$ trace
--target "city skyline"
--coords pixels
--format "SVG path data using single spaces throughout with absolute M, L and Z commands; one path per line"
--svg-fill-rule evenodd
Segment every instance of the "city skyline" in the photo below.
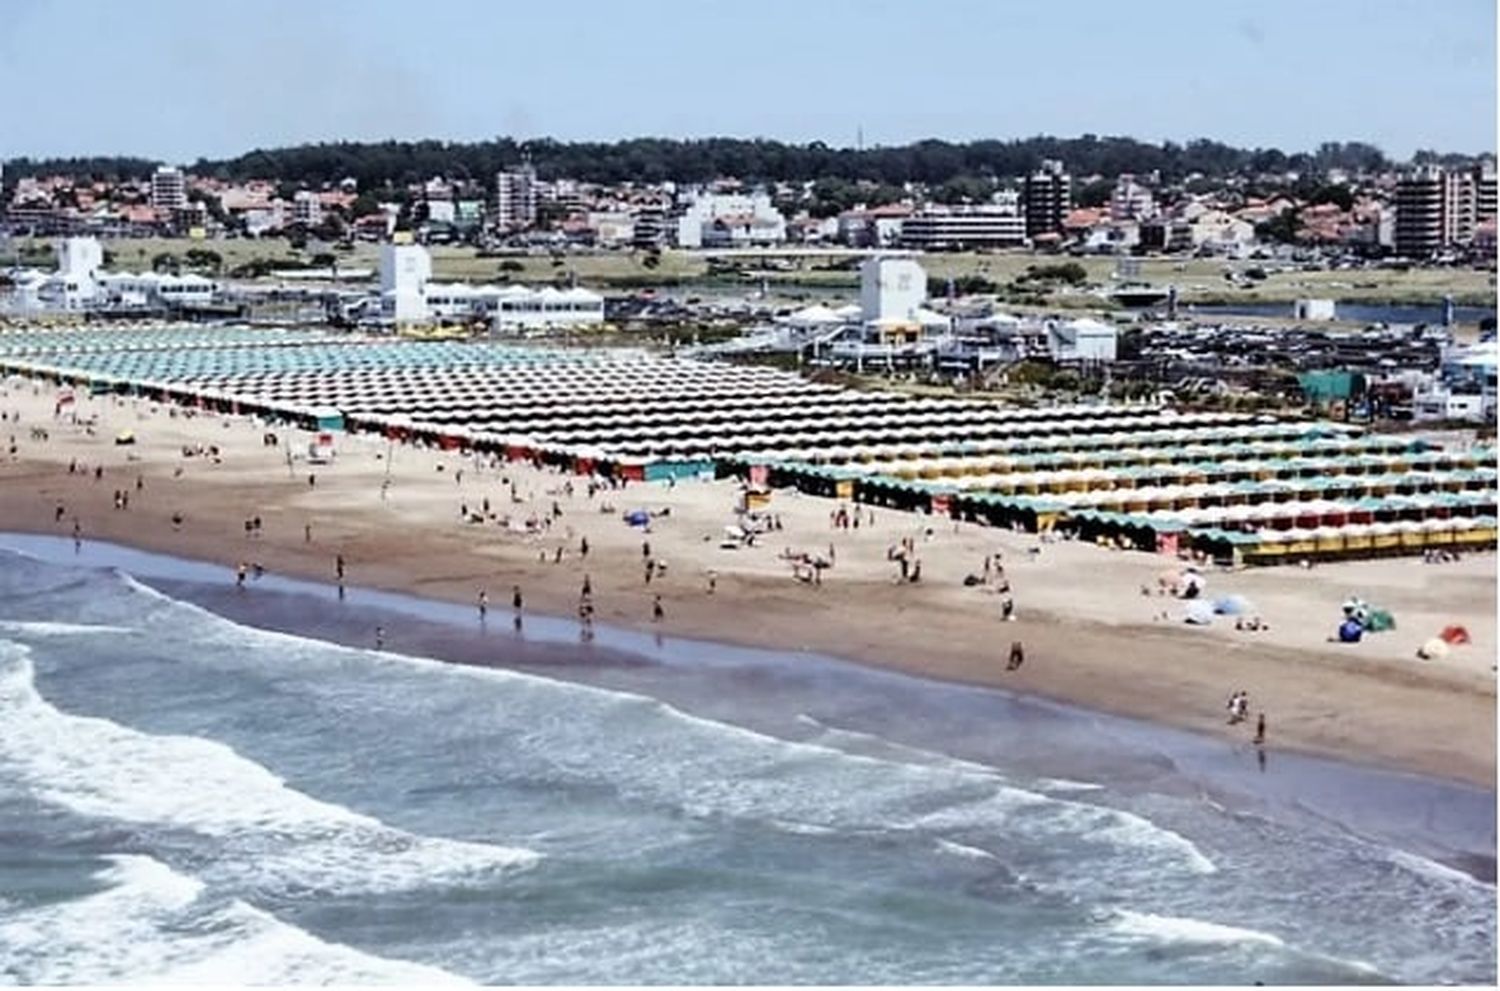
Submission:
M 1172 0 L 1122 7 L 1084 4 L 1078 21 L 1035 8 L 959 1 L 915 12 L 883 1 L 798 6 L 773 0 L 752 20 L 673 0 L 621 8 L 602 6 L 564 18 L 549 10 L 496 8 L 457 0 L 424 9 L 419 23 L 396 10 L 339 1 L 306 8 L 272 0 L 216 10 L 211 23 L 186 2 L 164 0 L 139 10 L 100 4 L 21 3 L 7 8 L 10 29 L 0 37 L 0 84 L 10 93 L 42 92 L 47 99 L 11 100 L 0 157 L 127 155 L 185 163 L 270 147 L 329 141 L 535 139 L 611 141 L 631 137 L 763 137 L 797 143 L 900 145 L 930 137 L 956 141 L 1090 133 L 1182 142 L 1201 137 L 1237 146 L 1311 151 L 1325 140 L 1365 140 L 1399 161 L 1419 149 L 1476 154 L 1495 146 L 1495 8 L 1484 0 L 1459 0 L 1427 8 L 1410 2 L 1228 3 L 1208 7 Z

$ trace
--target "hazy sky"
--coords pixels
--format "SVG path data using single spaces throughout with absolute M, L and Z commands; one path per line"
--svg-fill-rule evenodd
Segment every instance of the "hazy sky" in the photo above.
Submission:
M 1240 145 L 1310 151 L 1322 140 L 1366 140 L 1399 159 L 1422 147 L 1465 152 L 1494 149 L 1496 138 L 1496 0 L 836 0 L 571 0 L 225 0 L 8 0 L 0 5 L 0 157 L 116 153 L 183 161 L 305 141 L 429 137 L 464 140 L 506 135 L 568 139 L 728 135 L 852 145 L 861 126 L 866 144 L 897 144 L 920 138 L 1127 135 L 1153 141 L 1209 137 Z

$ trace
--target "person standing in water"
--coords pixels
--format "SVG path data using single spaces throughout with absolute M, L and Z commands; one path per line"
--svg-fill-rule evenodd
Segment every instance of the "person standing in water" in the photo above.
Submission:
M 485 620 L 487 615 L 488 601 L 487 590 L 480 589 L 477 596 L 477 605 L 479 616 L 481 623 Z
M 377 625 L 375 629 L 375 647 L 378 651 L 383 649 L 385 640 L 385 632 L 382 626 Z

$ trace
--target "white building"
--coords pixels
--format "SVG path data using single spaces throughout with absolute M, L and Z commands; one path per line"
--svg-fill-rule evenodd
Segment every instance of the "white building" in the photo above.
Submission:
M 927 279 L 925 271 L 917 261 L 909 257 L 878 256 L 865 259 L 861 266 L 860 289 L 860 307 L 862 320 L 867 323 L 914 320 L 927 298 Z
M 292 207 L 292 215 L 293 223 L 309 227 L 317 226 L 321 222 L 322 216 L 321 204 L 316 193 L 308 190 L 302 190 L 295 192 Z
M 496 227 L 502 231 L 511 232 L 524 230 L 535 226 L 537 218 L 538 185 L 534 169 L 527 162 L 519 170 L 498 172 L 496 179 Z
M 690 199 L 677 221 L 676 242 L 679 247 L 694 248 L 709 246 L 727 246 L 744 247 L 780 244 L 786 241 L 786 224 L 784 216 L 774 207 L 768 194 L 760 192 L 751 194 L 703 194 Z
M 383 246 L 381 265 L 381 318 L 398 326 L 424 323 L 435 320 L 488 321 L 496 332 L 513 332 L 526 329 L 550 329 L 603 323 L 604 317 L 604 297 L 583 288 L 558 289 L 553 287 L 535 288 L 518 285 L 504 287 L 432 282 L 431 257 L 424 247 L 408 244 L 390 244 Z
M 1048 349 L 1055 361 L 1113 362 L 1117 359 L 1118 331 L 1114 326 L 1089 318 L 1080 318 L 1072 320 L 1049 322 L 1047 326 Z
M 399 325 L 426 322 L 429 318 L 426 300 L 426 287 L 431 278 L 432 268 L 430 255 L 424 247 L 411 244 L 387 244 L 382 247 L 380 272 L 381 278 L 381 311 L 383 318 Z
M 1026 220 L 1015 206 L 1007 204 L 990 204 L 981 206 L 953 207 L 930 207 L 908 217 L 901 224 L 899 242 L 903 247 L 918 250 L 950 250 L 972 248 L 995 248 L 1020 246 L 1026 243 Z
M 94 300 L 98 292 L 98 281 L 103 265 L 103 251 L 99 241 L 91 237 L 71 237 L 57 241 L 58 270 L 41 286 L 41 295 L 53 304 L 69 310 L 82 309 Z
M 1150 190 L 1135 181 L 1135 177 L 1130 174 L 1122 174 L 1118 179 L 1111 196 L 1110 207 L 1110 217 L 1114 222 L 1139 221 L 1153 218 L 1158 213 L 1154 197 Z
M 164 273 L 148 272 L 137 274 L 126 272 L 106 274 L 99 279 L 102 294 L 112 306 L 152 308 L 163 307 L 204 306 L 212 303 L 220 287 L 214 281 L 194 273 L 178 276 Z
M 499 333 L 511 333 L 528 329 L 552 329 L 603 324 L 604 319 L 604 299 L 600 294 L 578 287 L 560 290 L 552 287 L 537 289 L 520 286 L 510 286 L 500 292 L 494 314 L 494 329 Z
M 170 214 L 182 209 L 187 205 L 185 177 L 180 169 L 168 166 L 160 166 L 154 172 L 151 183 L 151 205 L 158 210 Z

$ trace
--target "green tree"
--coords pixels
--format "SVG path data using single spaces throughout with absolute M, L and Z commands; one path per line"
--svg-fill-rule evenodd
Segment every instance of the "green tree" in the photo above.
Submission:
M 1269 219 L 1256 226 L 1256 234 L 1259 239 L 1281 243 L 1293 244 L 1298 242 L 1301 225 L 1299 209 L 1288 207 L 1275 217 Z
M 1114 181 L 1107 179 L 1098 179 L 1085 184 L 1078 189 L 1074 197 L 1074 202 L 1077 206 L 1085 208 L 1096 208 L 1106 205 L 1110 200 L 1114 186 Z
M 217 252 L 207 248 L 196 247 L 188 249 L 184 254 L 183 259 L 189 268 L 206 271 L 216 276 L 222 270 L 223 262 L 222 256 Z

